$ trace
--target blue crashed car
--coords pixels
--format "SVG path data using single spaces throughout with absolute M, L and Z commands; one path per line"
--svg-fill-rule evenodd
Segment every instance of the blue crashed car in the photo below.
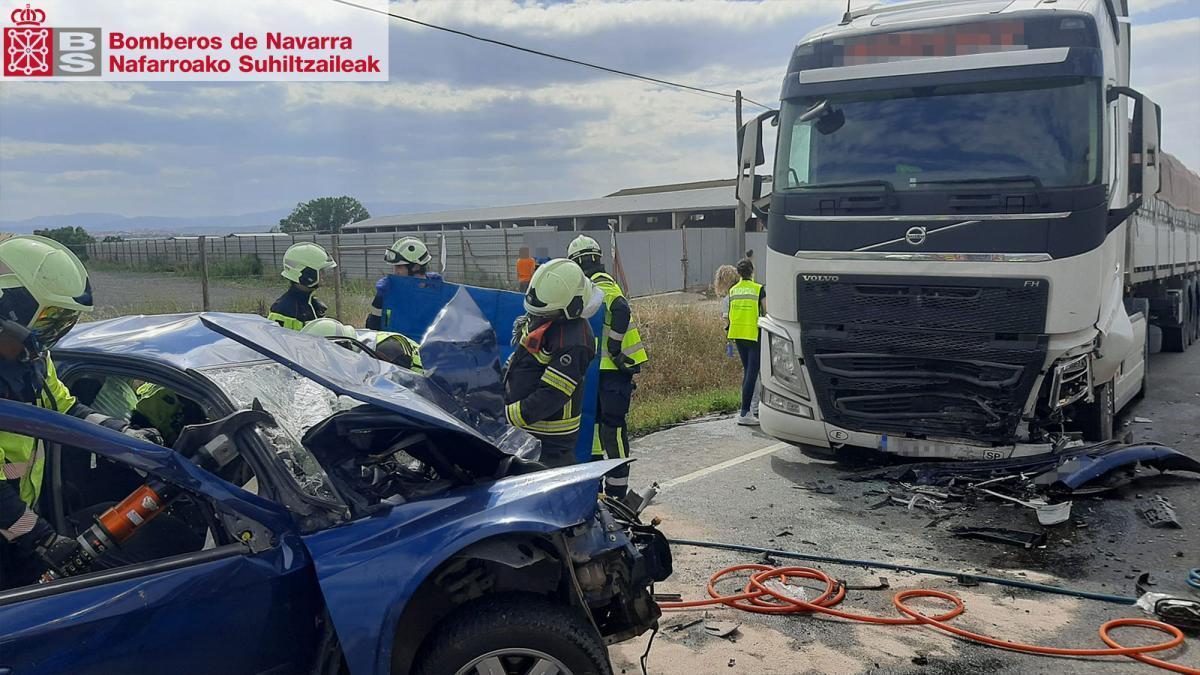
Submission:
M 6 587 L 0 574 L 0 673 L 545 673 L 610 673 L 605 645 L 644 633 L 659 617 L 650 586 L 670 574 L 670 554 L 661 535 L 627 509 L 600 496 L 600 480 L 618 461 L 539 471 L 521 437 L 481 432 L 470 415 L 405 371 L 249 315 L 195 314 L 122 318 L 80 325 L 54 349 L 58 373 L 84 404 L 160 426 L 175 447 L 164 449 L 68 416 L 0 400 L 0 429 L 41 438 L 48 454 L 38 511 L 67 536 L 83 532 L 103 512 L 150 480 L 170 486 L 173 500 L 85 574 L 27 586 Z M 158 409 L 144 409 L 132 391 L 156 385 Z

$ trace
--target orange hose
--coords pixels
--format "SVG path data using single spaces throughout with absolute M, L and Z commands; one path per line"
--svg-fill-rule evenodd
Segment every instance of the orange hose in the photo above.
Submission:
M 946 622 L 965 612 L 964 602 L 952 593 L 928 589 L 913 589 L 896 592 L 892 602 L 903 617 L 886 617 L 853 613 L 833 608 L 845 598 L 845 589 L 835 578 L 818 569 L 803 567 L 773 567 L 761 564 L 741 564 L 719 570 L 710 577 L 706 589 L 710 598 L 702 600 L 658 603 L 663 610 L 678 610 L 719 605 L 753 613 L 770 614 L 795 614 L 816 612 L 849 620 L 886 625 L 925 625 L 964 638 L 995 647 L 1033 654 L 1080 657 L 1125 656 L 1156 667 L 1187 675 L 1200 675 L 1200 670 L 1150 657 L 1147 653 L 1173 649 L 1183 643 L 1184 635 L 1178 628 L 1159 621 L 1141 618 L 1125 618 L 1108 621 L 1099 628 L 1100 639 L 1109 647 L 1085 649 L 1032 645 L 1000 639 L 953 626 Z M 1131 647 L 1122 646 L 1110 634 L 1113 629 L 1128 626 L 1148 628 L 1171 636 L 1170 640 L 1150 645 Z M 789 578 L 815 580 L 825 584 L 825 588 L 814 600 L 801 600 L 767 587 L 765 582 L 774 579 L 786 584 Z M 950 609 L 935 616 L 925 615 L 906 605 L 905 601 L 914 598 L 935 598 L 952 604 Z M 726 577 L 742 571 L 751 571 L 741 594 L 721 594 L 715 586 Z

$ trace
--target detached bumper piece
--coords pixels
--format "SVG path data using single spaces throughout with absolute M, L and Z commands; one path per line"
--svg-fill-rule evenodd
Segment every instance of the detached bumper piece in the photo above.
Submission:
M 1048 338 L 1043 334 L 1049 283 L 1035 280 L 927 278 L 918 283 L 903 277 L 841 276 L 835 281 L 805 282 L 801 274 L 796 291 L 802 336 L 801 346 L 825 420 L 839 427 L 869 432 L 936 436 L 998 442 L 1013 441 L 1023 408 L 1045 359 Z

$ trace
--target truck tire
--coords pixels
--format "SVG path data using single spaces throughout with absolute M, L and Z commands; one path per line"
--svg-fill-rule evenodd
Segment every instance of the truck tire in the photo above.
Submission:
M 1163 351 L 1172 352 L 1184 352 L 1191 342 L 1192 302 L 1186 293 L 1183 298 L 1182 316 L 1183 320 L 1179 326 L 1166 326 L 1162 327 L 1163 337 Z
M 413 672 L 418 675 L 480 675 L 484 673 L 516 673 L 539 672 L 538 668 L 567 675 L 613 675 L 605 647 L 595 629 L 576 609 L 529 594 L 501 594 L 463 605 L 432 630 L 430 641 L 420 649 Z
M 1090 403 L 1081 403 L 1078 407 L 1073 419 L 1084 440 L 1090 442 L 1100 442 L 1110 440 L 1114 437 L 1115 411 L 1114 390 L 1113 383 L 1109 382 L 1096 387 L 1094 391 L 1094 401 Z

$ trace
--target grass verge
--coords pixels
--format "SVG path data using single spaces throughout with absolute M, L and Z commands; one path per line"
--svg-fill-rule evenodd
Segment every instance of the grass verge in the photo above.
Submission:
M 738 409 L 740 402 L 741 367 L 739 359 L 726 356 L 724 323 L 719 314 L 719 303 L 707 302 L 678 305 L 659 300 L 634 302 L 634 310 L 650 359 L 636 380 L 638 386 L 633 398 L 628 424 L 631 435 L 643 435 L 691 419 L 709 414 L 730 412 Z

